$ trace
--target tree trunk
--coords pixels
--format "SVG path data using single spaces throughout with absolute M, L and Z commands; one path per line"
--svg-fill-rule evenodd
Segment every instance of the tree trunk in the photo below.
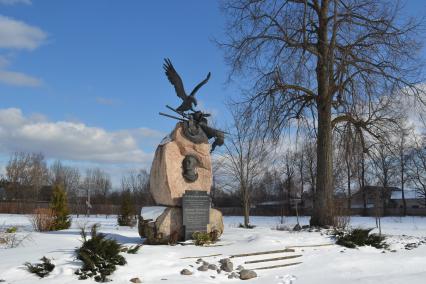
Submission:
M 365 185 L 365 157 L 364 148 L 362 153 L 361 160 L 361 186 L 363 202 L 363 216 L 367 216 L 367 199 Z
M 329 82 L 330 67 L 327 24 L 328 0 L 323 0 L 319 16 L 318 41 L 318 50 L 320 54 L 318 58 L 316 70 L 317 75 L 318 89 L 317 109 L 318 113 L 318 126 L 317 149 L 317 176 L 316 197 L 314 203 L 313 214 L 309 223 L 313 226 L 320 226 L 333 225 L 333 191 L 332 158 L 332 137 L 331 114 L 331 98 Z
M 332 146 L 331 123 L 331 109 L 329 105 L 320 104 L 318 111 L 319 112 L 318 119 L 318 130 L 317 153 L 317 168 L 316 197 L 314 201 L 313 215 L 310 221 L 311 225 L 319 226 L 332 225 L 333 223 L 333 204 L 332 159 Z
M 405 169 L 405 163 L 404 156 L 401 152 L 401 189 L 403 205 L 403 216 L 406 216 L 407 212 L 407 207 L 406 202 L 404 189 L 405 179 L 404 173 Z
M 349 212 L 351 211 L 351 179 L 350 163 L 347 159 L 346 163 L 347 169 L 347 185 L 348 195 L 347 204 Z
M 243 190 L 243 207 L 244 223 L 244 227 L 247 228 L 249 227 L 250 221 L 249 223 L 250 208 L 248 192 L 248 189 L 246 188 L 244 189 Z

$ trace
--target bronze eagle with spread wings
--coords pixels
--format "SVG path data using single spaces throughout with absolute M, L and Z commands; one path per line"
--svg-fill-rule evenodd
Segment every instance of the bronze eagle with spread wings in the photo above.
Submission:
M 170 60 L 171 59 L 166 58 L 163 66 L 166 75 L 171 84 L 174 86 L 177 96 L 183 100 L 182 104 L 175 110 L 181 113 L 190 110 L 194 111 L 193 106 L 197 106 L 197 101 L 195 97 L 196 92 L 205 84 L 207 83 L 210 77 L 211 73 L 209 72 L 206 78 L 195 87 L 189 95 L 185 92 L 184 86 L 182 80 L 179 75 L 174 68 Z

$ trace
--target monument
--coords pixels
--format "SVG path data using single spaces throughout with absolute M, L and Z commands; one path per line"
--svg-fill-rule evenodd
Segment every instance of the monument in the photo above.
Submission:
M 172 132 L 161 141 L 156 150 L 150 173 L 150 192 L 157 206 L 142 208 L 138 226 L 140 236 L 146 239 L 147 244 L 166 244 L 191 239 L 194 232 L 205 232 L 219 236 L 223 233 L 223 218 L 220 211 L 211 207 L 211 200 L 209 195 L 212 184 L 211 152 L 218 146 L 223 145 L 225 132 L 213 128 L 208 125 L 208 117 L 211 115 L 194 109 L 197 105 L 196 94 L 201 87 L 209 81 L 210 73 L 187 96 L 182 80 L 169 59 L 165 59 L 164 68 L 167 78 L 174 87 L 178 97 L 182 99 L 182 104 L 175 109 L 170 106 L 166 106 L 178 116 L 161 113 L 159 114 L 179 121 Z M 212 145 L 208 144 L 210 139 L 214 139 Z

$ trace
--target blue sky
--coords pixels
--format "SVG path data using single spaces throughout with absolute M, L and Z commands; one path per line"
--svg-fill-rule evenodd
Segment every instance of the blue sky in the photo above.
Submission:
M 0 0 L 0 124 L 0 131 L 15 129 L 0 144 L 0 173 L 11 151 L 41 151 L 50 159 L 60 158 L 81 167 L 96 166 L 104 168 L 117 177 L 130 168 L 149 167 L 155 146 L 167 132 L 171 130 L 175 122 L 158 115 L 158 111 L 166 111 L 164 104 L 176 106 L 180 103 L 162 70 L 163 57 L 169 57 L 183 79 L 187 90 L 191 90 L 210 71 L 213 77 L 200 91 L 198 96 L 202 109 L 211 111 L 219 125 L 224 125 L 229 117 L 224 106 L 226 99 L 239 93 L 234 85 L 226 85 L 227 71 L 222 52 L 212 40 L 224 38 L 223 24 L 225 20 L 219 9 L 218 1 L 209 0 L 161 1 L 41 0 Z M 419 16 L 426 12 L 426 1 L 407 1 L 405 14 Z
M 166 111 L 165 104 L 178 106 L 180 101 L 164 74 L 162 67 L 163 57 L 169 57 L 184 81 L 185 86 L 189 91 L 210 71 L 212 75 L 210 80 L 198 93 L 201 108 L 212 112 L 219 124 L 223 123 L 227 116 L 224 106 L 225 99 L 236 92 L 234 87 L 225 85 L 227 71 L 223 59 L 222 53 L 212 40 L 223 37 L 223 19 L 216 1 L 56 1 L 0 0 L 0 23 L 9 24 L 17 22 L 22 26 L 22 38 L 8 45 L 0 40 L 0 109 L 16 109 L 12 115 L 9 111 L 5 116 L 15 116 L 28 121 L 23 125 L 42 123 L 46 124 L 37 135 L 50 135 L 40 132 L 63 121 L 101 129 L 107 133 L 128 132 L 146 156 L 128 167 L 147 167 L 156 145 L 165 133 L 171 130 L 175 121 L 157 115 L 159 111 Z M 11 151 L 43 151 L 48 158 L 72 159 L 72 155 L 58 155 L 58 151 L 68 151 L 63 147 L 45 144 L 41 141 L 14 144 L 12 140 L 10 145 L 0 147 L 4 162 Z M 87 160 L 107 167 L 114 163 L 126 162 L 115 156 L 112 160 L 87 157 Z M 83 153 L 75 158 L 75 162 L 84 162 Z M 70 131 L 66 126 L 57 136 Z M 143 127 L 142 133 L 133 133 Z M 140 154 L 129 151 L 126 155 Z M 73 145 L 80 148 L 85 145 Z

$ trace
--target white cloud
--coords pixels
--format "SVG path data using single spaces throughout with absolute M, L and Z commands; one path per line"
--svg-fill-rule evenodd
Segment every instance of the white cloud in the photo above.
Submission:
M 0 4 L 7 5 L 23 4 L 30 5 L 32 4 L 32 1 L 30 0 L 0 0 Z
M 11 18 L 4 16 L 0 15 L 0 48 L 25 49 L 32 50 L 40 46 L 44 42 L 48 35 L 38 27 L 31 26 L 21 21 L 15 20 Z
M 3 68 L 8 66 L 10 62 L 9 61 L 5 56 L 0 55 L 0 68 Z
M 0 70 L 0 83 L 17 86 L 37 87 L 41 85 L 42 85 L 42 81 L 39 79 L 23 73 L 19 72 L 10 71 L 4 70 Z
M 40 115 L 32 116 L 25 116 L 20 109 L 14 108 L 0 109 L 0 152 L 6 154 L 17 151 L 36 152 L 42 152 L 47 158 L 100 163 L 135 163 L 146 166 L 150 163 L 153 155 L 150 153 L 146 153 L 140 149 L 137 139 L 132 134 L 133 130 L 109 131 L 96 127 L 90 127 L 82 123 L 78 123 L 63 121 L 52 122 L 45 119 L 40 119 Z

